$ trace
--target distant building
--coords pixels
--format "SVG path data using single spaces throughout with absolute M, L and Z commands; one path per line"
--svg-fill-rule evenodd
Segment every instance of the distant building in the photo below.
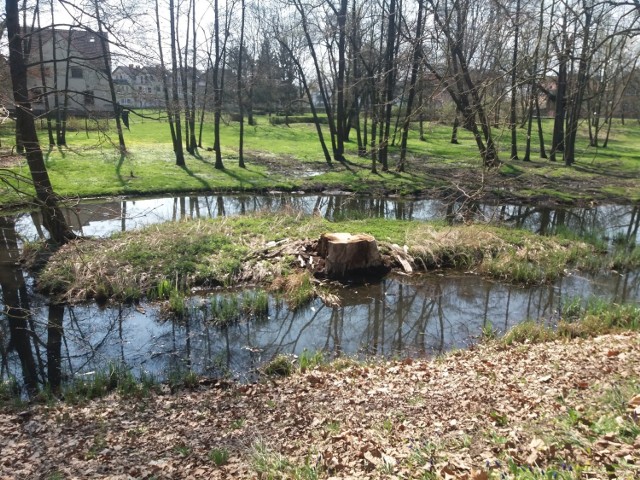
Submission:
M 28 66 L 28 78 L 27 85 L 33 110 L 36 115 L 45 114 L 47 101 L 50 112 L 65 109 L 65 100 L 68 114 L 82 116 L 101 116 L 112 114 L 114 110 L 111 100 L 107 71 L 110 67 L 110 54 L 107 41 L 104 49 L 96 33 L 87 30 L 71 29 L 66 30 L 49 28 L 27 34 L 27 40 L 30 45 L 30 51 L 26 59 Z
M 118 103 L 124 106 L 134 108 L 159 108 L 165 106 L 165 102 L 163 90 L 162 75 L 161 67 L 157 66 L 147 67 L 130 65 L 126 66 L 118 66 L 113 73 L 113 80 L 116 87 L 116 92 Z

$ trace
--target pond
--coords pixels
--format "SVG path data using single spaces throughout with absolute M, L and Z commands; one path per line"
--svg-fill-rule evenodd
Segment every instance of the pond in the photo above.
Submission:
M 628 243 L 639 243 L 640 205 L 606 205 L 587 208 L 556 208 L 537 206 L 459 202 L 449 202 L 433 199 L 376 198 L 352 195 L 337 192 L 333 194 L 313 195 L 276 193 L 268 195 L 211 195 L 129 199 L 105 202 L 82 202 L 72 207 L 64 209 L 65 216 L 76 232 L 84 235 L 105 236 L 117 231 L 131 230 L 149 224 L 186 218 L 211 218 L 263 211 L 270 212 L 287 211 L 319 214 L 330 220 L 379 217 L 403 220 L 445 220 L 456 221 L 465 220 L 501 222 L 507 225 L 523 228 L 545 235 L 564 229 L 581 236 L 586 235 L 610 239 L 619 238 Z M 38 213 L 19 215 L 16 219 L 16 227 L 19 234 L 27 238 L 45 235 Z
M 0 279 L 4 315 L 0 323 L 1 371 L 3 380 L 13 376 L 25 387 L 91 375 L 114 364 L 122 365 L 137 375 L 146 372 L 161 380 L 191 369 L 201 375 L 231 377 L 245 382 L 253 379 L 259 366 L 279 353 L 300 355 L 304 351 L 322 351 L 333 357 L 342 355 L 399 357 L 410 356 L 430 356 L 474 343 L 486 328 L 503 331 L 527 318 L 554 323 L 565 303 L 591 297 L 622 302 L 640 301 L 640 271 L 622 275 L 614 272 L 588 278 L 574 272 L 553 284 L 528 288 L 502 284 L 471 275 L 432 273 L 410 276 L 390 276 L 378 282 L 346 286 L 339 290 L 340 306 L 329 307 L 318 300 L 294 312 L 280 299 L 269 296 L 265 313 L 255 316 L 247 315 L 226 327 L 216 327 L 211 317 L 211 304 L 239 293 L 204 292 L 190 300 L 187 316 L 180 321 L 166 321 L 156 304 L 120 305 L 101 308 L 96 305 L 49 305 L 46 298 L 33 293 L 33 280 L 17 265 L 21 238 L 33 238 L 43 234 L 37 214 L 1 218 Z M 127 230 L 151 223 L 187 217 L 214 217 L 262 210 L 315 212 L 333 218 L 381 216 L 414 220 L 433 219 L 463 215 L 458 209 L 434 200 L 371 199 L 341 195 L 283 195 L 249 196 L 235 195 L 126 200 L 119 202 L 80 204 L 64 212 L 80 234 L 104 236 L 118 230 Z M 638 240 L 638 207 L 610 206 L 591 209 L 557 210 L 530 207 L 478 205 L 471 210 L 476 217 L 496 219 L 544 233 L 563 228 L 635 244 Z

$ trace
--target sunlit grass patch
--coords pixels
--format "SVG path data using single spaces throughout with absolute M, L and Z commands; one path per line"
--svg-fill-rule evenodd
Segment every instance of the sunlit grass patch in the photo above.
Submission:
M 640 331 L 640 307 L 633 304 L 616 304 L 592 297 L 585 302 L 580 299 L 569 300 L 565 304 L 556 323 L 546 323 L 541 321 L 529 320 L 516 325 L 506 332 L 499 341 L 508 345 L 516 343 L 536 343 L 577 338 L 586 338 L 601 335 L 626 331 Z
M 293 463 L 284 456 L 269 446 L 262 440 L 257 440 L 252 444 L 250 455 L 250 462 L 253 469 L 257 474 L 258 478 L 271 479 L 290 478 L 300 480 L 315 480 L 320 478 L 323 471 L 316 463 L 316 459 L 310 452 L 306 457 L 303 464 Z
M 70 119 L 78 129 L 67 134 L 68 147 L 58 147 L 45 151 L 46 164 L 55 190 L 59 195 L 72 198 L 117 195 L 189 192 L 267 191 L 272 189 L 319 191 L 332 188 L 364 193 L 419 195 L 442 193 L 458 182 L 465 189 L 481 185 L 482 168 L 480 155 L 471 134 L 463 129 L 459 131 L 460 144 L 450 144 L 451 126 L 427 121 L 424 141 L 420 141 L 416 123 L 410 130 L 406 173 L 395 172 L 400 142 L 389 145 L 389 172 L 371 173 L 371 159 L 359 157 L 356 142 L 346 143 L 347 166 L 336 162 L 330 167 L 326 164 L 314 126 L 309 123 L 293 123 L 289 125 L 272 125 L 267 116 L 258 116 L 256 125 L 245 128 L 245 168 L 238 167 L 238 145 L 239 123 L 231 120 L 221 125 L 224 170 L 214 169 L 212 118 L 207 114 L 203 134 L 203 147 L 196 156 L 186 155 L 186 167 L 177 167 L 171 144 L 168 122 L 162 113 L 150 112 L 155 119 L 131 117 L 131 129 L 125 131 L 127 156 L 120 156 L 115 139 L 115 124 L 112 118 L 86 124 L 84 119 Z M 533 151 L 532 162 L 508 161 L 509 137 L 497 135 L 496 140 L 504 163 L 498 172 L 492 173 L 494 181 L 487 184 L 484 193 L 502 195 L 506 190 L 520 199 L 546 197 L 561 202 L 588 201 L 601 198 L 638 200 L 640 193 L 635 179 L 640 171 L 636 153 L 640 144 L 640 128 L 636 125 L 615 123 L 608 148 L 588 147 L 588 137 L 581 131 L 575 164 L 571 167 L 539 159 Z M 33 190 L 26 181 L 9 180 L 25 193 L 19 194 L 11 187 L 0 188 L 0 205 L 27 203 Z M 12 121 L 0 126 L 0 138 L 5 149 L 16 141 Z M 30 177 L 25 162 L 17 162 L 8 171 Z M 518 130 L 520 151 L 524 145 L 524 131 Z M 544 128 L 550 133 L 552 121 L 544 120 Z M 441 172 L 450 170 L 457 173 L 453 176 Z M 328 127 L 323 125 L 328 138 Z
M 38 275 L 38 286 L 43 291 L 55 294 L 64 300 L 74 302 L 92 299 L 135 302 L 143 298 L 166 301 L 172 311 L 182 315 L 186 308 L 183 297 L 194 287 L 257 285 L 282 294 L 292 309 L 300 308 L 320 294 L 313 270 L 299 262 L 300 247 L 309 255 L 316 239 L 326 232 L 339 231 L 370 234 L 376 237 L 381 253 L 394 262 L 394 248 L 403 250 L 416 271 L 450 268 L 521 284 L 537 284 L 554 281 L 573 268 L 597 269 L 615 265 L 617 269 L 640 262 L 638 251 L 620 250 L 611 262 L 592 245 L 579 241 L 555 237 L 544 237 L 525 231 L 481 225 L 448 226 L 439 222 L 428 223 L 380 219 L 333 221 L 294 212 L 278 214 L 260 213 L 237 217 L 169 222 L 113 235 L 110 239 L 83 239 L 72 242 L 55 253 Z M 255 314 L 264 311 L 265 299 L 261 298 L 262 306 L 247 307 Z M 214 308 L 221 312 L 236 308 L 221 304 Z M 34 258 L 37 247 L 30 246 L 28 250 Z M 227 315 L 215 313 L 220 319 Z

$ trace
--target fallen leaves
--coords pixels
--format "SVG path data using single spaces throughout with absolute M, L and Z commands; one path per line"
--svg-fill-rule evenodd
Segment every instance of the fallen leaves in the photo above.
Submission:
M 372 364 L 350 364 L 342 369 L 316 369 L 275 382 L 237 385 L 162 395 L 134 401 L 111 396 L 80 406 L 65 404 L 34 406 L 23 412 L 0 412 L 0 433 L 3 439 L 0 454 L 0 478 L 50 478 L 56 473 L 63 477 L 102 478 L 213 478 L 300 477 L 307 471 L 321 478 L 421 478 L 426 472 L 439 478 L 485 480 L 508 473 L 507 458 L 513 465 L 562 468 L 563 462 L 583 467 L 598 479 L 608 476 L 606 468 L 615 468 L 619 478 L 633 478 L 638 472 L 640 437 L 633 437 L 640 413 L 640 391 L 628 396 L 622 404 L 622 411 L 605 424 L 615 431 L 594 436 L 587 430 L 597 423 L 587 417 L 602 394 L 619 388 L 620 379 L 637 379 L 640 362 L 640 335 L 632 334 L 595 339 L 500 348 L 488 345 L 450 355 L 441 361 L 410 360 Z M 228 451 L 228 463 L 217 467 L 208 456 L 211 451 Z M 567 442 L 560 427 L 566 428 L 574 444 Z

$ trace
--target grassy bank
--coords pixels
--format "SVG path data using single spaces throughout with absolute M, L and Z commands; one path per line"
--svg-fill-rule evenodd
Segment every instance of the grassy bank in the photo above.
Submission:
M 401 267 L 394 245 L 407 246 L 405 258 L 416 271 L 453 268 L 510 282 L 533 284 L 552 281 L 563 275 L 571 268 L 598 269 L 608 265 L 609 258 L 592 245 L 576 240 L 540 236 L 524 231 L 480 225 L 466 226 L 447 226 L 443 224 L 376 219 L 331 222 L 322 218 L 292 212 L 288 214 L 258 214 L 238 217 L 172 222 L 147 227 L 140 230 L 118 233 L 107 239 L 84 239 L 72 242 L 55 253 L 38 275 L 38 288 L 72 302 L 94 299 L 136 300 L 142 298 L 169 298 L 174 290 L 184 295 L 194 286 L 217 286 L 268 285 L 283 292 L 297 304 L 317 292 L 311 283 L 318 260 L 313 261 L 317 240 L 322 233 L 342 231 L 371 234 L 376 238 L 385 262 L 391 268 Z M 634 266 L 638 255 L 629 254 L 617 259 L 617 267 L 624 268 L 625 261 Z M 36 258 L 40 243 L 26 247 L 26 258 Z
M 500 169 L 481 174 L 481 162 L 472 137 L 468 132 L 460 131 L 460 145 L 450 144 L 450 126 L 433 123 L 428 125 L 425 142 L 419 141 L 417 131 L 411 132 L 406 173 L 394 172 L 399 147 L 390 146 L 390 172 L 370 173 L 370 160 L 358 156 L 355 142 L 347 143 L 347 163 L 328 166 L 322 157 L 314 126 L 310 124 L 272 125 L 266 117 L 259 117 L 257 125 L 246 128 L 246 169 L 238 168 L 237 147 L 238 124 L 232 121 L 222 126 L 224 170 L 214 169 L 214 152 L 206 150 L 212 143 L 212 125 L 205 126 L 203 145 L 197 156 L 187 156 L 186 167 L 175 167 L 167 122 L 133 117 L 130 131 L 125 132 L 128 154 L 121 157 L 113 145 L 115 135 L 113 122 L 102 121 L 103 130 L 95 129 L 84 131 L 82 121 L 68 137 L 68 147 L 53 148 L 46 152 L 46 162 L 55 190 L 63 196 L 73 198 L 118 195 L 136 195 L 183 192 L 293 190 L 321 191 L 327 189 L 339 189 L 368 194 L 438 195 L 469 194 L 479 198 L 538 200 L 561 203 L 588 203 L 594 201 L 640 201 L 640 187 L 635 180 L 640 172 L 640 126 L 615 122 L 607 149 L 589 147 L 585 131 L 580 133 L 577 164 L 570 168 L 541 159 L 534 153 L 532 162 L 508 161 L 509 139 L 496 130 L 504 164 Z M 0 126 L 0 140 L 4 150 L 2 179 L 10 183 L 0 185 L 0 206 L 23 203 L 32 192 L 26 180 L 14 178 L 13 174 L 28 177 L 28 171 L 24 158 L 10 154 L 14 140 L 11 122 Z M 549 136 L 552 123 L 548 121 L 544 125 Z M 524 145 L 524 131 L 520 130 L 520 145 Z
M 434 361 L 412 360 L 363 363 L 341 360 L 292 373 L 287 377 L 249 385 L 222 383 L 213 386 L 192 380 L 174 393 L 153 388 L 141 395 L 124 385 L 105 397 L 82 401 L 82 409 L 73 403 L 58 403 L 0 410 L 0 431 L 8 441 L 3 447 L 0 475 L 50 479 L 79 477 L 110 478 L 118 476 L 176 478 L 190 476 L 205 478 L 269 478 L 314 479 L 337 478 L 393 478 L 426 479 L 449 478 L 524 479 L 638 478 L 637 452 L 640 447 L 640 384 L 636 373 L 640 358 L 640 335 L 628 332 L 569 340 L 565 338 L 536 343 L 487 342 L 467 351 L 456 351 Z

